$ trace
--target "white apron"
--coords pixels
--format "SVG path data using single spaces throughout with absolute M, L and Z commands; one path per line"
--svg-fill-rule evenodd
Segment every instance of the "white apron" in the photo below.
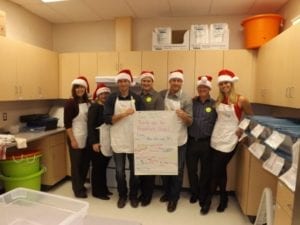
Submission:
M 229 105 L 221 103 L 217 106 L 216 110 L 217 112 L 217 118 L 211 138 L 211 147 L 219 151 L 227 153 L 233 151 L 238 141 L 238 137 L 236 134 L 238 127 L 239 120 L 235 113 L 234 106 L 233 104 Z
M 89 105 L 86 103 L 80 103 L 79 106 L 79 112 L 77 116 L 73 119 L 72 124 L 72 128 L 73 134 L 78 144 L 78 148 L 83 149 L 81 148 L 85 148 L 86 144 L 88 131 L 87 130 L 87 119 L 88 109 Z
M 187 127 L 185 123 L 178 117 L 177 116 L 178 130 L 177 128 L 178 140 L 178 146 L 180 146 L 184 145 L 187 141 Z M 167 97 L 169 93 L 167 90 L 164 102 L 165 104 L 165 110 L 169 110 L 174 111 L 178 109 L 181 109 L 180 100 L 177 101 L 175 100 L 170 99 Z M 180 91 L 180 95 L 181 97 L 182 90 Z
M 110 131 L 111 140 L 111 144 L 113 152 L 118 153 L 133 153 L 134 146 L 133 145 L 133 115 L 130 115 L 126 117 L 121 119 L 111 126 Z M 131 96 L 131 100 L 118 100 L 118 96 L 115 103 L 115 106 L 114 115 L 122 113 L 128 109 L 131 108 L 135 110 L 135 101 Z
M 99 134 L 100 134 L 99 138 L 101 147 L 101 151 L 103 155 L 109 157 L 113 155 L 111 146 L 110 133 L 110 128 L 111 126 L 107 124 L 103 123 L 99 128 Z

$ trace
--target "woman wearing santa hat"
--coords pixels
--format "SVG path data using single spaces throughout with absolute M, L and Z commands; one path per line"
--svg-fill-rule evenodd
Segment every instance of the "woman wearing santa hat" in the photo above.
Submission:
M 64 123 L 66 130 L 71 164 L 71 168 L 72 188 L 75 196 L 79 198 L 87 198 L 86 189 L 84 185 L 87 173 L 89 166 L 88 153 L 86 147 L 87 137 L 88 133 L 87 128 L 87 118 L 88 110 L 90 103 L 88 97 L 89 89 L 89 85 L 87 80 L 84 76 L 80 76 L 72 81 L 72 97 L 65 103 L 64 112 Z
M 217 120 L 211 138 L 211 147 L 213 148 L 212 155 L 212 168 L 211 189 L 210 198 L 208 198 L 204 206 L 204 210 L 208 212 L 210 207 L 211 198 L 218 186 L 220 191 L 220 202 L 217 208 L 217 212 L 222 212 L 227 208 L 228 198 L 226 190 L 227 180 L 227 165 L 234 154 L 239 138 L 242 134 L 242 133 L 238 126 L 244 112 L 247 115 L 252 115 L 253 113 L 250 103 L 245 97 L 236 93 L 234 89 L 234 83 L 239 79 L 231 70 L 223 69 L 218 74 L 219 95 L 216 102 Z
M 140 95 L 143 101 L 145 106 L 145 110 L 164 110 L 164 101 L 160 94 L 156 91 L 155 91 L 153 87 L 154 81 L 155 80 L 153 71 L 142 71 L 140 77 L 141 84 L 141 88 L 142 90 Z M 140 179 L 141 195 L 139 198 L 141 202 L 141 206 L 145 206 L 149 205 L 152 199 L 152 198 L 154 187 L 155 176 L 148 175 L 146 176 L 139 176 Z
M 167 212 L 175 212 L 179 198 L 183 180 L 183 173 L 186 153 L 187 131 L 187 127 L 192 124 L 192 103 L 191 99 L 187 94 L 182 91 L 182 87 L 184 80 L 183 72 L 181 69 L 170 72 L 168 79 L 169 83 L 169 89 L 159 92 L 164 99 L 165 106 L 165 110 L 170 110 L 175 111 L 178 118 L 175 122 L 179 123 L 178 136 L 178 175 L 170 176 L 162 176 L 163 183 L 164 189 L 164 193 L 160 200 L 162 202 L 168 202 L 167 207 Z
M 99 132 L 99 128 L 104 122 L 104 118 L 103 113 L 104 109 L 104 105 L 111 91 L 106 85 L 102 83 L 98 83 L 93 95 L 94 104 L 92 103 L 88 111 L 88 140 L 89 148 L 91 156 L 92 163 L 91 182 L 92 195 L 97 198 L 104 200 L 108 200 L 111 199 L 107 196 L 112 194 L 108 189 L 107 185 L 106 172 L 109 161 L 111 158 L 111 154 L 107 154 L 100 144 Z
M 126 157 L 129 162 L 130 175 L 129 184 L 129 196 L 131 207 L 137 207 L 139 202 L 137 197 L 138 191 L 138 177 L 134 175 L 133 137 L 133 115 L 135 111 L 144 110 L 144 105 L 140 96 L 132 92 L 130 88 L 134 83 L 130 70 L 126 69 L 120 71 L 116 76 L 116 82 L 118 87 L 118 91 L 110 94 L 104 106 L 104 111 L 105 123 L 112 124 L 110 130 L 111 144 L 113 152 L 113 156 L 116 167 L 116 176 L 119 199 L 117 204 L 118 208 L 124 208 L 126 204 L 128 196 L 128 192 L 125 169 Z
M 187 158 L 186 160 L 191 193 L 190 202 L 193 203 L 197 202 L 199 199 L 200 206 L 202 207 L 209 193 L 209 189 L 211 173 L 211 153 L 210 140 L 217 116 L 215 108 L 215 100 L 210 97 L 210 91 L 212 87 L 211 80 L 212 82 L 212 77 L 208 75 L 204 76 L 199 76 L 196 84 L 197 88 L 198 95 L 193 100 L 193 121 L 192 125 L 188 129 L 188 137 Z M 207 213 L 201 208 L 201 213 L 203 214 Z M 198 165 L 200 160 L 200 166 Z

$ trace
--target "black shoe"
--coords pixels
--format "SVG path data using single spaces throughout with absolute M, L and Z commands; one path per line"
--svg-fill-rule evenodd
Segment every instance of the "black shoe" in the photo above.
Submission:
M 177 201 L 170 201 L 168 202 L 167 211 L 170 212 L 174 212 L 176 209 L 177 205 Z
M 142 198 L 141 201 L 141 206 L 145 206 L 144 207 L 150 204 L 151 202 L 151 197 L 145 197 L 147 198 Z
M 198 198 L 196 195 L 192 195 L 190 198 L 190 203 L 192 203 L 192 204 L 197 202 Z
M 132 198 L 131 200 L 130 198 L 130 203 L 133 208 L 137 208 L 139 203 L 139 200 L 136 198 Z
M 224 212 L 228 205 L 228 201 L 221 201 L 218 207 L 217 208 L 217 212 Z
M 87 196 L 86 192 L 78 192 L 80 193 L 75 193 L 75 197 L 78 198 L 87 198 Z
M 167 202 L 168 200 L 168 199 L 167 195 L 163 195 L 162 197 L 161 195 L 160 202 Z
M 113 193 L 108 190 L 106 191 L 106 195 L 113 195 Z
M 119 198 L 118 202 L 117 203 L 118 208 L 124 208 L 126 204 L 127 200 L 126 198 Z
M 209 211 L 210 210 L 211 200 L 210 199 L 206 200 L 203 204 L 203 207 L 202 205 L 200 212 L 202 215 L 206 215 Z
M 98 198 L 102 200 L 109 200 L 110 198 L 106 195 L 98 195 L 94 194 L 92 195 L 96 198 Z

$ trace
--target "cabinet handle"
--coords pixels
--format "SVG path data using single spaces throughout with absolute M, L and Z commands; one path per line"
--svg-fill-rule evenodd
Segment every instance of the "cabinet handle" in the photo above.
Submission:
M 289 88 L 286 88 L 285 96 L 288 98 L 289 98 Z
M 287 207 L 291 210 L 293 210 L 292 204 L 287 204 Z
M 290 87 L 289 90 L 290 88 L 289 95 L 290 93 L 290 98 L 294 98 L 294 87 Z
M 15 85 L 15 94 L 17 97 L 19 93 L 18 92 L 18 87 L 19 86 Z

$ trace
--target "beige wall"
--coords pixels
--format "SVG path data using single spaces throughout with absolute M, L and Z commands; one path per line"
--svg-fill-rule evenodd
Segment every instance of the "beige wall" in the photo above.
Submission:
M 284 18 L 285 19 L 284 28 L 283 28 L 284 30 L 291 26 L 292 25 L 291 20 L 292 19 L 296 17 L 298 15 L 300 15 L 300 1 L 298 0 L 289 0 L 286 4 L 279 12 Z
M 55 24 L 53 30 L 54 50 L 61 52 L 88 51 L 115 51 L 115 38 L 114 21 L 104 21 L 102 22 L 90 22 L 66 24 Z M 133 24 L 133 50 L 151 50 L 152 42 L 152 32 L 155 27 L 159 27 L 168 26 L 175 30 L 188 30 L 192 24 L 206 24 L 221 22 L 229 23 L 230 33 L 230 48 L 236 49 L 243 48 L 243 37 L 242 28 L 240 25 L 241 21 L 247 16 L 216 17 L 208 16 L 210 17 L 186 18 L 176 18 L 154 19 L 134 19 Z
M 62 52 L 91 51 L 115 51 L 115 36 L 114 21 L 101 21 L 99 22 L 88 22 L 65 24 L 55 24 L 53 28 L 53 48 L 55 51 Z
M 10 2 L 6 0 L 0 0 L 0 10 L 5 11 L 6 13 L 6 36 L 11 38 L 32 44 L 43 48 L 52 49 L 53 45 L 52 30 L 52 24 L 45 20 L 40 17 L 33 14 L 21 7 L 16 4 Z

